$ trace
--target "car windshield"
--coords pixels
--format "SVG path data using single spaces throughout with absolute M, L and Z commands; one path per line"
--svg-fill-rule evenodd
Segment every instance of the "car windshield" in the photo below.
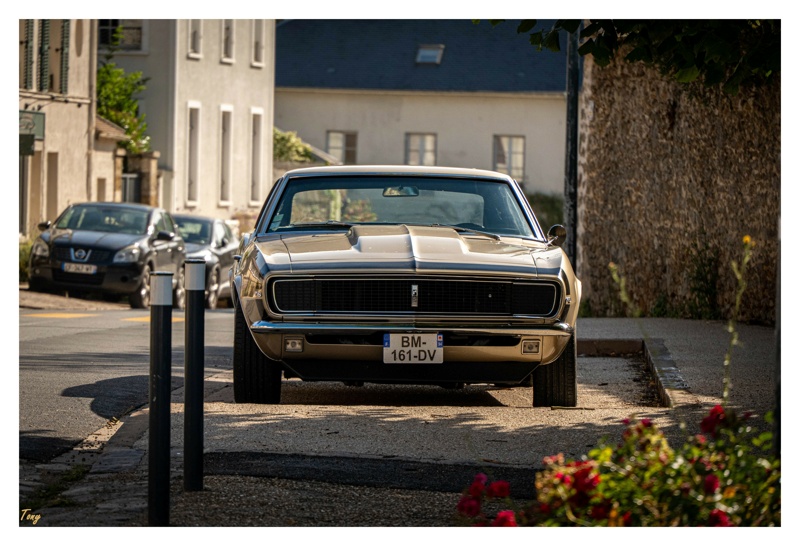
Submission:
M 182 237 L 186 243 L 205 245 L 209 244 L 211 240 L 212 222 L 207 220 L 177 216 L 173 216 Z
M 121 207 L 105 207 L 101 205 L 79 205 L 69 209 L 58 221 L 56 225 L 57 229 L 87 230 L 114 233 L 139 234 L 146 235 L 148 224 L 148 211 Z
M 509 185 L 500 181 L 428 177 L 339 177 L 328 176 L 315 178 L 295 178 L 289 180 L 267 226 L 268 233 L 321 228 L 329 229 L 346 228 L 356 224 L 392 224 L 449 226 L 461 231 L 532 238 L 533 232 L 521 205 Z

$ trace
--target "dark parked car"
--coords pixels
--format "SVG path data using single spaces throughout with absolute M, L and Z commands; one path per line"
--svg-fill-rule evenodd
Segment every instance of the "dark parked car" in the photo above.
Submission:
M 150 304 L 151 272 L 162 271 L 173 273 L 173 306 L 183 310 L 185 303 L 184 276 L 185 244 L 171 216 L 163 209 L 133 203 L 101 203 L 95 202 L 69 205 L 54 222 L 46 221 L 37 225 L 42 232 L 32 246 L 29 270 L 31 290 L 58 290 L 101 293 L 108 296 L 128 296 L 130 305 L 135 308 L 147 308 Z
M 220 299 L 230 299 L 230 292 L 229 271 L 234 262 L 234 256 L 238 248 L 239 241 L 227 224 L 221 219 L 195 215 L 174 214 L 173 217 L 186 244 L 187 258 L 200 259 L 205 260 L 205 272 L 206 278 L 205 301 L 207 309 L 216 309 Z
M 237 402 L 279 403 L 283 377 L 297 377 L 305 381 L 338 381 L 357 386 L 365 382 L 431 384 L 451 388 L 467 384 L 532 385 L 534 406 L 577 406 L 576 326 L 582 287 L 561 245 L 567 236 L 564 227 L 556 224 L 545 235 L 518 183 L 503 173 L 463 168 L 392 166 L 338 166 L 291 170 L 274 184 L 252 232 L 243 236 L 238 261 L 232 271 L 232 298 L 234 306 L 233 396 Z

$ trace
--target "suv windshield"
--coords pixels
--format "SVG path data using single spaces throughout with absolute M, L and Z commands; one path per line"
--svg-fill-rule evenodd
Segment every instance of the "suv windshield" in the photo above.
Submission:
M 529 238 L 533 237 L 532 228 L 510 186 L 503 182 L 487 180 L 410 177 L 339 177 L 328 176 L 316 178 L 297 178 L 289 180 L 267 226 L 267 233 L 318 228 L 329 229 L 346 228 L 358 224 L 395 224 L 448 226 L 466 230 Z
M 100 205 L 79 205 L 69 209 L 57 222 L 56 227 L 60 229 L 86 230 L 115 233 L 138 234 L 146 234 L 148 226 L 148 211 L 118 207 L 108 207 Z

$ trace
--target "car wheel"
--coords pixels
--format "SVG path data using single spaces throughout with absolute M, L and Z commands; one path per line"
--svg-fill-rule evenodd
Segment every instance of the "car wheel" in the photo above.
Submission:
M 561 356 L 554 362 L 548 365 L 540 366 L 534 371 L 533 384 L 533 407 L 539 407 L 560 406 L 565 407 L 577 407 L 577 353 L 576 334 L 573 332 Z
M 207 309 L 213 310 L 217 308 L 219 296 L 219 278 L 220 272 L 218 267 L 214 267 L 209 275 L 208 288 L 207 287 L 208 292 L 205 304 Z
M 173 293 L 173 308 L 181 310 L 185 309 L 186 302 L 185 279 L 185 267 L 182 265 L 178 270 L 176 277 L 176 284 Z
M 278 404 L 280 402 L 282 371 L 280 363 L 269 359 L 263 354 L 253 339 L 245 320 L 241 306 L 235 309 L 234 330 L 233 371 L 234 399 L 236 403 Z
M 150 304 L 151 282 L 151 268 L 149 264 L 146 264 L 143 269 L 142 274 L 142 278 L 139 286 L 136 291 L 129 295 L 129 302 L 132 308 L 149 308 Z

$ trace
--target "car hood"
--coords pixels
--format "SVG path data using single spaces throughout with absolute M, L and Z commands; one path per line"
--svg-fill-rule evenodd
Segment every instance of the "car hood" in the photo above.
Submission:
M 185 248 L 187 257 L 194 257 L 194 255 L 202 255 L 208 250 L 208 246 L 203 244 L 185 242 Z
M 102 248 L 111 250 L 123 248 L 146 238 L 146 235 L 138 234 L 112 233 L 87 230 L 58 230 L 52 232 L 50 240 L 54 246 L 83 246 L 97 248 Z
M 342 272 L 356 270 L 430 272 L 455 271 L 480 273 L 487 271 L 529 275 L 538 273 L 532 253 L 544 252 L 550 254 L 542 243 L 513 238 L 499 239 L 468 232 L 460 233 L 450 227 L 400 226 L 355 226 L 347 231 L 318 234 L 282 234 L 279 239 L 265 238 L 256 243 L 263 258 L 274 273 L 282 270 L 294 273 Z M 548 258 L 547 269 L 559 265 Z

